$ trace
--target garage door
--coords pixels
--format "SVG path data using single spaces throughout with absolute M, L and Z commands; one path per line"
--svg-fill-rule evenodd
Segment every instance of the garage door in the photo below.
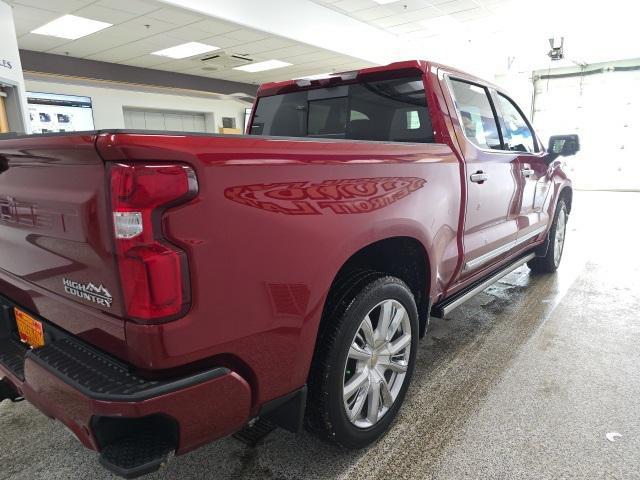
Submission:
M 534 121 L 541 136 L 546 143 L 550 134 L 576 133 L 580 135 L 582 151 L 578 155 L 567 160 L 568 167 L 577 188 L 611 190 L 640 190 L 640 176 L 638 169 L 638 159 L 640 155 L 640 70 L 629 66 L 599 69 L 586 74 L 565 76 L 543 75 L 536 77 L 535 86 Z
M 124 108 L 124 112 L 125 128 L 131 129 L 144 130 L 178 131 L 181 132 L 206 132 L 205 119 L 205 114 L 196 112 L 186 112 L 159 110 L 146 110 L 134 108 Z

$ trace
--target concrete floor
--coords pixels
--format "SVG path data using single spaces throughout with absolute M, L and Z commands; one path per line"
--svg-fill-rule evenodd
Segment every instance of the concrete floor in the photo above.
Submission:
M 562 267 L 556 276 L 531 276 L 524 266 L 452 313 L 447 320 L 433 320 L 431 331 L 421 344 L 414 381 L 397 422 L 386 437 L 366 451 L 345 453 L 326 445 L 305 433 L 296 435 L 276 430 L 258 448 L 249 448 L 230 437 L 172 461 L 167 469 L 149 479 L 310 479 L 314 478 L 385 479 L 514 479 L 640 479 L 640 259 L 638 253 L 640 193 L 617 193 L 576 192 Z M 98 466 L 96 455 L 83 449 L 60 424 L 48 420 L 25 402 L 16 405 L 5 402 L 0 407 L 0 479 L 100 479 L 113 478 Z

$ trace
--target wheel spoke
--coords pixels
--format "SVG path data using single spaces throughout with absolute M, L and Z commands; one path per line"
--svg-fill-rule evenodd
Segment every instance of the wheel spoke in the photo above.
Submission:
M 345 403 L 362 387 L 369 381 L 369 376 L 367 371 L 361 370 L 354 375 L 343 387 L 343 396 Z
M 354 342 L 351 346 L 349 351 L 348 358 L 353 359 L 359 362 L 368 362 L 371 358 L 371 352 L 364 349 L 358 345 Z
M 386 341 L 390 341 L 393 337 L 397 331 L 400 324 L 406 315 L 406 311 L 402 308 L 398 308 L 396 311 L 386 334 Z
M 375 348 L 375 337 L 374 332 L 371 321 L 369 315 L 367 315 L 360 326 L 360 328 L 363 333 L 364 339 L 367 344 L 371 349 Z
M 380 396 L 381 398 L 380 389 L 380 383 L 377 381 L 373 381 L 369 389 L 368 400 L 368 406 L 367 417 L 368 421 L 374 424 L 377 422 L 380 408 Z
M 410 333 L 405 333 L 394 342 L 390 343 L 388 349 L 391 354 L 394 355 L 400 352 L 409 346 L 411 342 L 411 337 Z
M 378 324 L 377 326 L 378 340 L 383 341 L 387 338 L 388 333 L 390 325 L 392 321 L 392 316 L 394 312 L 394 305 L 392 301 L 385 301 L 381 306 L 379 316 Z
M 356 400 L 351 409 L 348 409 L 348 415 L 350 420 L 354 421 L 362 411 L 367 400 L 370 387 L 370 384 L 366 384 L 361 387 L 356 396 Z
M 388 408 L 389 408 L 393 405 L 393 401 L 394 401 L 388 385 L 387 381 L 383 379 L 380 384 L 380 389 L 382 401 L 384 406 Z
M 386 360 L 379 360 L 379 366 L 382 367 L 383 371 L 391 370 L 392 372 L 401 373 L 406 373 L 408 367 L 406 361 L 396 361 L 390 359 Z

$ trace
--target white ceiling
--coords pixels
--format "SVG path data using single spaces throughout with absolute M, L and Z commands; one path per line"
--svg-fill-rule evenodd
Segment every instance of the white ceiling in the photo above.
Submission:
M 259 83 L 328 72 L 354 69 L 374 65 L 369 62 L 239 25 L 234 23 L 173 7 L 151 0 L 5 0 L 13 9 L 19 48 L 24 49 L 102 61 L 250 83 Z M 254 61 L 276 59 L 290 62 L 292 66 L 266 72 L 250 73 L 230 69 L 213 72 L 204 71 L 198 61 L 191 59 L 174 60 L 149 53 L 190 41 L 197 41 L 219 47 L 227 52 L 249 54 Z M 71 14 L 114 24 L 110 28 L 73 41 L 29 33 L 34 29 L 62 15 Z
M 383 6 L 372 0 L 4 0 L 13 6 L 20 48 L 97 60 L 251 83 L 259 83 L 335 71 L 344 71 L 396 60 L 423 58 L 450 64 L 490 78 L 513 70 L 528 71 L 550 67 L 640 57 L 640 49 L 635 22 L 639 13 L 635 0 L 608 0 L 607 4 L 582 0 L 401 0 Z M 230 53 L 249 54 L 256 61 L 275 59 L 290 62 L 292 66 L 266 72 L 250 73 L 230 69 L 206 73 L 195 60 L 176 60 L 155 56 L 149 53 L 189 41 L 198 41 L 219 47 Z M 114 27 L 74 41 L 34 35 L 30 31 L 66 13 L 112 23 Z M 546 55 L 549 36 L 566 36 L 566 61 L 551 63 Z

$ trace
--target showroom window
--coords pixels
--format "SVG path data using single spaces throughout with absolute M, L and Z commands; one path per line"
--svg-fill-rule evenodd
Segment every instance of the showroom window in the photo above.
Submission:
M 497 101 L 501 119 L 501 127 L 506 151 L 507 150 L 526 152 L 536 152 L 533 134 L 526 121 L 518 109 L 511 100 L 501 94 L 497 94 Z
M 351 85 L 316 89 L 260 98 L 251 130 L 252 135 L 262 135 L 370 140 L 380 141 L 434 143 L 434 137 L 427 105 L 423 82 L 420 77 L 415 77 L 363 83 Z
M 459 80 L 451 79 L 451 85 L 457 108 L 465 135 L 470 141 L 480 148 L 484 148 L 501 150 L 502 147 L 494 114 L 491 106 L 486 88 L 474 84 Z

